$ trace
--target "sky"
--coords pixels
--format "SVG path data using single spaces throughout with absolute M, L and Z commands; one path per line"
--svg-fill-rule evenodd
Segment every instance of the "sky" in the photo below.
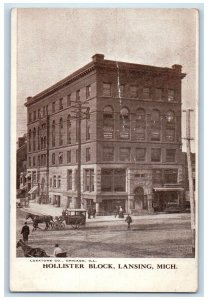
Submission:
M 17 137 L 26 133 L 26 109 L 24 105 L 26 97 L 34 95 L 67 76 L 89 62 L 94 54 L 101 53 L 108 59 L 162 67 L 170 67 L 174 64 L 182 64 L 182 71 L 187 74 L 182 83 L 182 109 L 190 108 L 195 111 L 191 114 L 191 135 L 196 141 L 195 129 L 195 121 L 197 97 L 197 11 L 192 9 L 18 9 L 16 22 L 17 26 L 17 97 Z M 182 127 L 182 137 L 185 137 L 185 115 L 183 112 Z M 195 144 L 193 140 L 192 145 L 192 151 L 195 151 Z

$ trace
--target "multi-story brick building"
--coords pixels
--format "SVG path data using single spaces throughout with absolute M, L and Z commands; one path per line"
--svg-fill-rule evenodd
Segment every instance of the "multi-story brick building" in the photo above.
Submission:
M 37 193 L 41 202 L 49 202 L 55 205 L 66 207 L 95 206 L 98 213 L 112 213 L 119 205 L 130 212 L 145 211 L 163 211 L 167 204 L 173 202 L 182 205 L 183 199 L 183 186 L 181 138 L 181 82 L 184 75 L 181 65 L 174 65 L 170 68 L 143 65 L 116 61 L 105 60 L 103 54 L 95 54 L 91 62 L 59 82 L 33 97 L 28 97 L 26 105 L 28 112 L 28 171 L 31 175 L 32 188 L 31 193 Z M 79 116 L 81 116 L 81 200 L 77 196 L 77 170 L 79 158 L 78 144 L 79 138 Z M 82 113 L 79 114 L 78 105 Z

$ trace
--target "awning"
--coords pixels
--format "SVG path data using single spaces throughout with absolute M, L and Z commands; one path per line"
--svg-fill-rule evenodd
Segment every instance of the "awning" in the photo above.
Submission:
M 152 189 L 155 191 L 182 191 L 185 189 L 181 187 L 156 187 Z
M 27 173 L 29 174 L 26 174 L 25 178 L 27 178 L 31 177 L 31 173 Z
M 36 186 L 32 187 L 32 188 L 28 193 L 28 194 L 32 194 L 33 193 L 38 189 L 38 186 Z

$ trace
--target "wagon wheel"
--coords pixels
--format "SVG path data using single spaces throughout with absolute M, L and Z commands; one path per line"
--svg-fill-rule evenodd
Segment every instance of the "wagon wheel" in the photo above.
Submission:
M 65 228 L 65 224 L 63 223 L 60 224 L 60 229 L 64 230 L 63 229 Z
M 59 224 L 56 222 L 55 221 L 53 228 L 55 230 L 59 230 L 60 228 Z
M 76 220 L 74 224 L 71 224 L 74 229 L 79 229 L 80 223 L 79 225 L 80 221 L 78 220 Z

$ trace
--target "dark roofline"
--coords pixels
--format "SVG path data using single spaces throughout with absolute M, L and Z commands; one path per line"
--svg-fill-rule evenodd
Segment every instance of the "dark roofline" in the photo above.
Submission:
M 96 69 L 98 67 L 104 68 L 105 67 L 113 69 L 121 68 L 120 71 L 124 71 L 126 67 L 132 71 L 139 72 L 143 72 L 150 71 L 161 73 L 169 73 L 172 75 L 180 77 L 182 80 L 186 75 L 185 73 L 181 73 L 182 67 L 181 65 L 173 65 L 172 68 L 152 66 L 118 61 L 109 60 L 105 60 L 103 54 L 95 54 L 92 58 L 92 62 L 87 64 L 63 79 L 54 84 L 48 88 L 39 93 L 32 97 L 27 97 L 27 101 L 25 104 L 26 107 L 33 104 L 33 103 L 42 99 L 52 94 L 72 82 Z

